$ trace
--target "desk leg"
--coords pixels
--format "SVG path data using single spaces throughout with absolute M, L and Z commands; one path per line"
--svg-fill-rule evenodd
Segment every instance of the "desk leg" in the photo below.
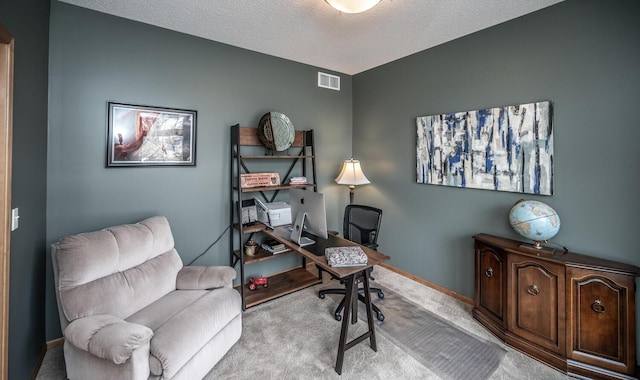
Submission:
M 336 363 L 335 370 L 341 376 L 342 368 L 343 364 L 344 354 L 346 350 L 346 345 L 348 329 L 350 322 L 350 317 L 354 286 L 356 274 L 351 274 L 348 279 L 346 286 L 347 286 L 345 298 L 345 305 L 343 313 L 342 324 L 339 343 Z
M 358 294 L 359 288 L 357 279 L 357 275 L 355 280 L 354 278 L 353 294 L 352 292 L 351 305 L 352 310 L 351 317 L 351 324 L 356 324 L 358 321 L 358 301 L 359 303 Z
M 373 350 L 377 352 L 377 345 L 375 335 L 375 327 L 373 319 L 373 315 L 371 301 L 371 295 L 370 290 L 369 279 L 366 271 L 363 271 L 363 280 L 365 300 L 365 305 L 367 313 L 367 317 L 368 327 L 370 334 L 370 345 Z
M 345 351 L 369 337 L 371 348 L 377 352 L 377 345 L 375 335 L 375 327 L 373 319 L 369 281 L 365 271 L 363 271 L 363 279 L 365 294 L 365 302 L 367 314 L 368 331 L 365 333 L 349 342 L 347 342 L 348 329 L 350 322 L 350 316 L 354 313 L 352 305 L 353 301 L 357 302 L 358 298 L 357 292 L 358 288 L 356 280 L 356 274 L 350 275 L 347 279 L 346 287 L 345 304 L 340 337 L 337 357 L 335 369 L 338 374 L 341 375 Z

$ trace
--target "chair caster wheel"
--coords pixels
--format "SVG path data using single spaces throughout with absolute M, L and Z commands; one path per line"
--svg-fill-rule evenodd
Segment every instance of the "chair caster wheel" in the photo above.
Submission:
M 338 321 L 341 321 L 342 320 L 342 316 L 340 314 L 336 314 L 338 315 L 335 315 L 335 319 Z
M 380 291 L 379 293 L 378 291 L 378 298 L 383 299 L 384 297 L 384 293 Z
M 381 314 L 377 314 L 377 319 L 382 322 L 382 321 L 386 320 L 385 319 L 384 315 L 380 313 Z

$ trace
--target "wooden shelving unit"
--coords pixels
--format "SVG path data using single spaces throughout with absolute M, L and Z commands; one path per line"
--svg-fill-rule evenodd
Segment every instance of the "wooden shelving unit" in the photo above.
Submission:
M 244 299 L 245 307 L 248 308 L 259 304 L 308 287 L 317 284 L 321 282 L 318 277 L 303 268 L 297 268 L 278 274 L 269 277 L 268 288 L 264 288 L 260 285 L 256 291 L 249 291 L 247 284 L 243 284 L 243 289 L 238 285 L 234 286 L 238 291 L 245 294 Z
M 294 250 L 277 254 L 273 254 L 261 248 L 252 256 L 245 255 L 243 248 L 245 242 L 255 234 L 270 235 L 262 222 L 247 226 L 241 224 L 241 201 L 258 195 L 267 203 L 273 202 L 280 191 L 286 191 L 293 188 L 304 188 L 316 191 L 315 156 L 313 130 L 295 131 L 294 142 L 284 154 L 276 154 L 264 147 L 258 136 L 257 129 L 235 125 L 231 129 L 231 157 L 230 172 L 231 186 L 229 203 L 231 207 L 230 222 L 233 227 L 230 237 L 230 262 L 233 267 L 240 266 L 240 283 L 234 287 L 241 293 L 243 310 L 321 282 L 319 278 L 306 270 L 306 260 L 301 256 L 301 265 L 283 272 L 268 276 L 268 288 L 259 287 L 253 291 L 249 290 L 245 277 L 245 266 L 290 255 Z M 281 181 L 282 185 L 265 187 L 244 188 L 240 187 L 240 174 L 251 173 L 251 166 L 265 162 L 279 163 Z M 310 183 L 303 185 L 290 185 L 286 182 L 293 176 L 305 176 Z M 261 148 L 265 148 L 263 155 L 256 154 Z M 281 164 L 289 161 L 289 166 Z
M 261 192 L 267 191 L 284 190 L 288 190 L 292 188 L 304 188 L 315 187 L 315 185 L 313 184 L 307 184 L 305 185 L 285 185 L 279 186 L 259 187 L 243 189 L 242 188 L 242 193 Z

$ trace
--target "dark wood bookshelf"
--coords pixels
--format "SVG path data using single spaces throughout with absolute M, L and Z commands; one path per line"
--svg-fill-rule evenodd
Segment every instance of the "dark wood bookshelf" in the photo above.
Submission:
M 259 222 L 249 225 L 241 225 L 239 221 L 242 213 L 241 202 L 252 197 L 262 198 L 265 203 L 274 202 L 280 192 L 292 189 L 305 189 L 317 192 L 317 184 L 313 130 L 295 131 L 294 141 L 286 151 L 276 152 L 266 149 L 258 135 L 257 128 L 243 127 L 235 125 L 231 127 L 230 141 L 231 145 L 230 156 L 230 199 L 231 209 L 230 222 L 233 228 L 230 234 L 230 261 L 232 266 L 239 269 L 240 281 L 248 280 L 245 276 L 245 265 L 257 263 L 296 253 L 295 249 L 275 254 L 259 247 L 254 255 L 246 255 L 244 249 L 246 241 L 254 238 L 254 234 L 258 236 L 255 240 L 260 241 L 259 236 L 270 236 L 272 231 L 264 224 Z M 268 276 L 268 288 L 259 287 L 253 291 L 249 290 L 247 281 L 235 286 L 242 296 L 243 310 L 261 303 L 299 290 L 321 282 L 319 278 L 306 270 L 306 258 L 300 257 L 301 262 L 299 266 Z M 283 183 L 276 186 L 266 186 L 246 188 L 241 188 L 241 174 L 250 174 L 270 160 L 277 163 L 276 167 Z M 291 177 L 307 177 L 309 184 L 290 184 Z M 288 165 L 282 165 L 284 161 L 289 161 Z M 261 155 L 260 149 L 265 149 Z

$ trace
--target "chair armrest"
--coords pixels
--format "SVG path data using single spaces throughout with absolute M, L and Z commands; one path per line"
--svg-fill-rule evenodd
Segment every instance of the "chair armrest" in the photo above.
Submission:
M 64 334 L 65 340 L 77 348 L 90 353 L 100 358 L 109 360 L 116 364 L 121 364 L 127 361 L 135 350 L 140 347 L 148 344 L 154 332 L 148 327 L 138 324 L 128 322 L 118 317 L 110 315 L 94 315 L 77 319 L 71 322 L 67 327 Z
M 232 267 L 224 266 L 185 266 L 178 273 L 176 283 L 176 289 L 181 290 L 191 290 L 210 289 L 224 287 L 232 287 L 232 282 L 236 277 L 236 271 Z

